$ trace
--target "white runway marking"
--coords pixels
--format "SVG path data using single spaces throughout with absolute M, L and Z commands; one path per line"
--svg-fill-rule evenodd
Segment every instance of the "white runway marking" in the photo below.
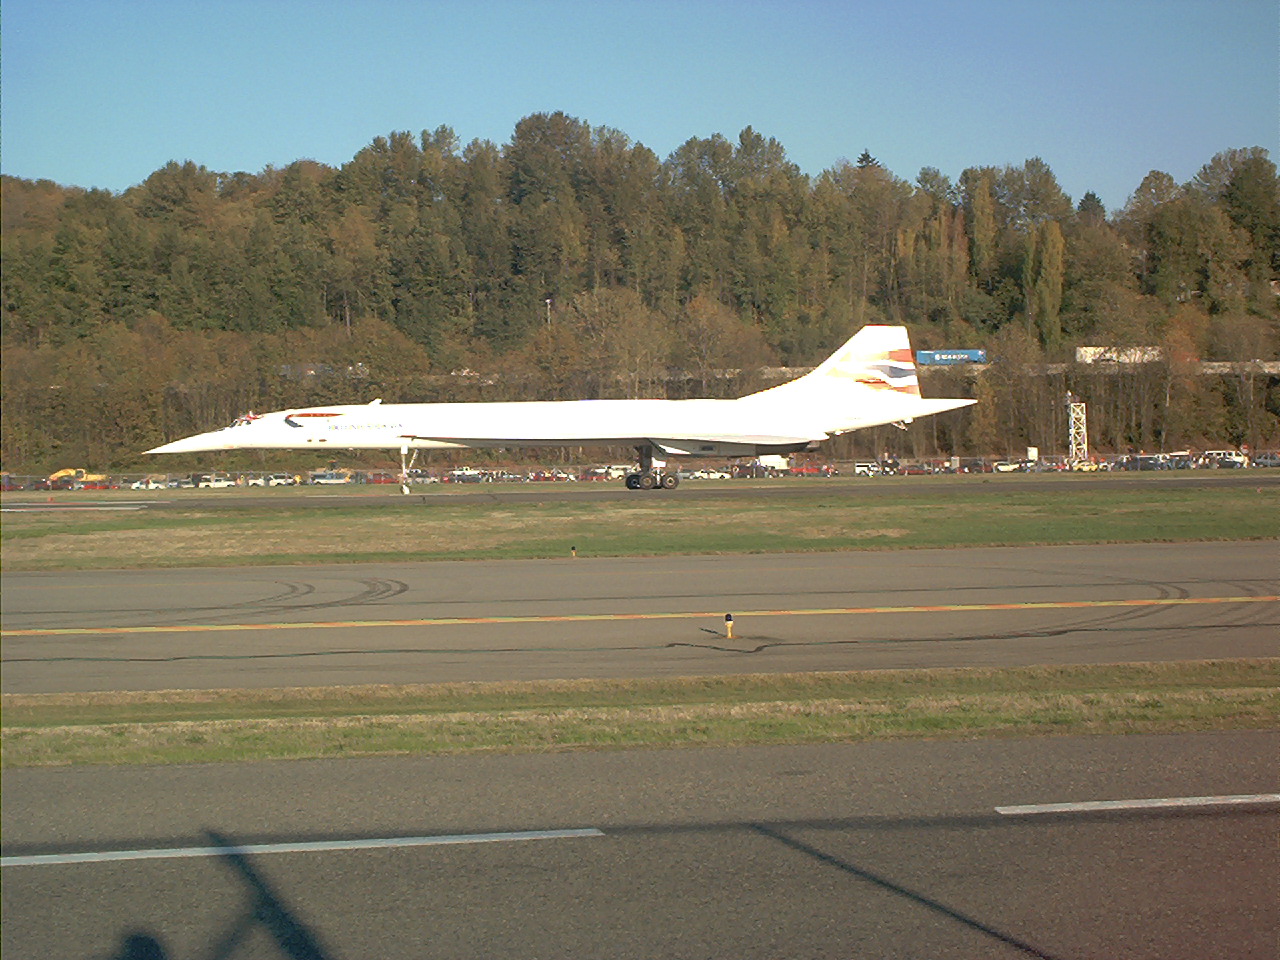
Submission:
M 1083 813 L 1168 808 L 1186 809 L 1251 804 L 1280 804 L 1280 794 L 1243 795 L 1117 800 L 1004 806 L 994 808 L 996 812 L 1008 816 L 1060 813 Z
M 56 865 L 163 859 L 214 857 L 232 853 L 245 855 L 256 854 L 345 851 L 458 844 L 471 844 L 593 837 L 603 837 L 603 832 L 596 828 L 449 835 L 238 845 L 229 847 L 215 846 L 138 850 L 127 850 L 0 857 L 0 867 L 39 865 Z
M 107 505 L 74 504 L 41 506 L 33 505 L 17 505 L 0 508 L 0 512 L 22 513 L 31 512 L 64 512 L 97 510 L 98 511 L 137 511 L 147 508 L 150 504 L 139 504 L 135 505 L 120 503 Z

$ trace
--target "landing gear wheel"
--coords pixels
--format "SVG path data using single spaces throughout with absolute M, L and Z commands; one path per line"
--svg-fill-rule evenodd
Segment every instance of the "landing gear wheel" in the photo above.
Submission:
M 666 490 L 674 490 L 679 484 L 679 476 L 673 473 L 671 474 L 664 474 L 661 478 L 661 487 Z
M 639 489 L 652 490 L 658 485 L 658 479 L 651 473 L 646 473 L 639 476 Z
M 640 489 L 640 474 L 628 474 L 625 479 L 625 484 L 628 489 Z

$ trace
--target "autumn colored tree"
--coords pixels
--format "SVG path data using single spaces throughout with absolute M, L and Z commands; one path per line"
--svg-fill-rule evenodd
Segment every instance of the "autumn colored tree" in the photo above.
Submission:
M 248 407 L 338 400 L 614 396 L 740 393 L 762 363 L 813 364 L 865 322 L 908 323 L 918 347 L 986 346 L 993 362 L 982 377 L 949 385 L 989 397 L 997 410 L 969 432 L 946 423 L 909 435 L 911 449 L 1058 442 L 1062 393 L 1075 376 L 1104 446 L 1280 441 L 1280 380 L 1259 365 L 1280 353 L 1280 181 L 1267 151 L 1253 147 L 1222 150 L 1185 185 L 1152 170 L 1113 217 L 1092 192 L 1073 205 L 1045 160 L 967 168 L 954 180 L 931 166 L 907 182 L 865 151 L 809 178 L 789 160 L 782 143 L 753 128 L 690 138 L 664 159 L 621 132 L 557 112 L 524 117 L 507 143 L 460 142 L 448 126 L 376 137 L 338 169 L 306 159 L 257 173 L 212 171 L 193 160 L 173 161 L 122 194 L 0 176 L 3 266 L 0 276 L 0 344 L 3 348 L 3 451 L 6 470 L 74 455 L 114 461 L 156 440 L 220 425 Z M 1047 366 L 1086 345 L 1163 346 L 1167 360 L 1112 374 Z M 1202 360 L 1234 361 L 1230 374 L 1204 374 Z

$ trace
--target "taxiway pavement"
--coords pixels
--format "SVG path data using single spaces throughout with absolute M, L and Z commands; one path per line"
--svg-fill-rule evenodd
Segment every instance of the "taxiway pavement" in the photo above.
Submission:
M 858 669 L 1116 662 L 1280 655 L 1280 543 L 1248 541 L 690 557 L 453 562 L 2 574 L 1 585 L 4 693 L 516 680 L 592 677 L 649 677 Z M 732 639 L 723 618 L 734 615 Z
M 43 957 L 534 957 L 1273 957 L 1280 916 L 1277 803 L 1010 817 L 996 808 L 1018 804 L 1279 794 L 1278 732 L 1179 735 L 348 760 L 155 767 L 19 769 L 4 772 L 1 951 L 6 958 Z M 1280 655 L 1280 549 L 1274 541 L 783 555 L 3 574 L 5 692 L 270 686 L 587 676 L 650 676 L 918 666 L 1101 662 Z M 734 639 L 725 636 L 724 612 L 735 613 Z M 72 862 L 93 852 L 113 859 Z
M 401 758 L 167 767 L 25 769 L 5 772 L 1 949 L 6 959 L 61 957 L 479 958 L 483 957 L 990 958 L 1273 958 L 1280 923 L 1280 806 L 1274 800 L 1230 807 L 1018 817 L 998 813 L 1003 805 L 1073 801 L 1278 794 L 1280 735 L 1274 731 L 1095 738 L 887 743 L 449 758 Z M 257 846 L 211 856 L 140 859 L 158 849 L 208 848 L 212 836 L 232 845 L 311 843 L 310 849 L 270 853 Z M 67 855 L 97 851 L 126 856 L 104 862 L 67 862 Z M 391 846 L 379 841 L 443 837 L 448 844 Z M 35 865 L 8 858 L 54 855 Z

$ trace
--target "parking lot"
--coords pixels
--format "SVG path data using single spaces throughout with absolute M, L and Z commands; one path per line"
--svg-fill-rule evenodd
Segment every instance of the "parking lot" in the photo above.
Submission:
M 626 464 L 552 466 L 513 464 L 497 466 L 448 466 L 410 469 L 402 479 L 399 470 L 339 468 L 306 471 L 171 473 L 95 473 L 82 469 L 61 470 L 49 476 L 2 474 L 0 488 L 6 491 L 222 489 L 317 485 L 407 484 L 413 486 L 443 483 L 564 483 L 621 481 L 635 466 Z M 1189 451 L 1103 455 L 1072 463 L 1060 455 L 1037 458 L 953 458 L 831 461 L 801 455 L 728 462 L 696 461 L 679 469 L 680 481 L 719 480 L 789 476 L 818 478 L 841 476 L 870 477 L 970 474 L 1195 470 L 1244 470 L 1280 468 L 1280 452 L 1267 451 L 1254 454 L 1224 449 L 1197 453 Z

